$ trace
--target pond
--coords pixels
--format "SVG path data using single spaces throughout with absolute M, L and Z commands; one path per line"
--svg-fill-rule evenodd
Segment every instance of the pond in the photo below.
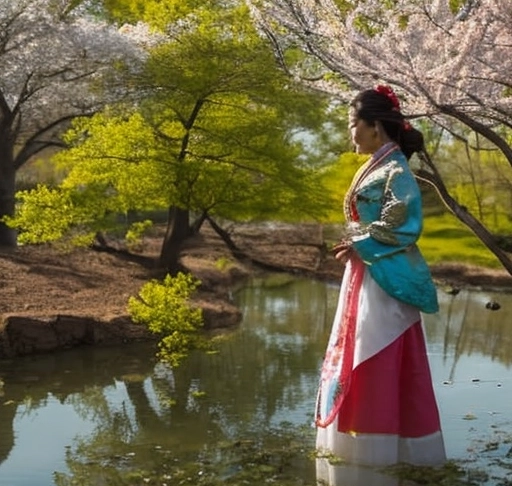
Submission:
M 84 348 L 47 355 L 0 361 L 0 486 L 202 485 L 315 485 L 313 410 L 319 371 L 337 301 L 338 286 L 280 275 L 256 282 L 236 293 L 235 299 L 245 315 L 241 326 L 218 339 L 216 354 L 195 353 L 175 370 L 155 362 L 153 345 L 133 345 L 117 348 Z M 457 484 L 512 485 L 512 294 L 465 290 L 453 296 L 440 290 L 440 313 L 424 317 L 429 354 L 448 455 L 465 473 Z M 338 486 L 378 484 L 420 484 L 413 481 L 402 483 L 385 473 L 385 483 L 357 482 L 341 471 Z M 488 302 L 497 301 L 502 308 L 494 312 L 485 306 Z

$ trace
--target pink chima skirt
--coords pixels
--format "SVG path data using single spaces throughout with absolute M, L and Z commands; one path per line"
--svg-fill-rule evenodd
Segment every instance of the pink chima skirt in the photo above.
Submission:
M 317 439 L 317 450 L 320 457 L 334 456 L 349 464 L 382 466 L 404 462 L 417 465 L 440 465 L 446 460 L 438 409 L 433 389 L 420 313 L 417 308 L 398 301 L 384 292 L 372 278 L 359 258 L 354 258 L 349 261 L 345 270 L 337 309 L 322 369 L 316 409 Z

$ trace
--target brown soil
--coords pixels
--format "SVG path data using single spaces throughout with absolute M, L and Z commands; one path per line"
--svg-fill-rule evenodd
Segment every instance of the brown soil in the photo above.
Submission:
M 64 251 L 47 246 L 23 246 L 16 249 L 0 251 L 0 358 L 95 342 L 111 343 L 128 340 L 150 338 L 143 326 L 133 325 L 127 316 L 126 304 L 129 297 L 135 295 L 146 281 L 163 276 L 155 264 L 162 236 L 156 235 L 144 242 L 142 250 L 136 253 L 123 251 L 110 252 L 87 249 Z M 253 262 L 236 262 L 222 241 L 207 227 L 195 238 L 188 242 L 182 253 L 182 264 L 203 282 L 196 300 L 204 310 L 206 324 L 209 328 L 234 326 L 240 319 L 240 314 L 230 301 L 229 290 L 249 276 L 267 270 L 280 270 L 331 281 L 339 281 L 343 269 L 324 248 L 321 228 L 315 225 L 294 226 L 266 224 L 268 225 L 240 225 L 233 228 L 232 237 L 250 256 Z M 490 270 L 460 265 L 450 264 L 433 267 L 433 273 L 440 285 L 494 287 L 512 289 L 512 278 L 505 270 Z

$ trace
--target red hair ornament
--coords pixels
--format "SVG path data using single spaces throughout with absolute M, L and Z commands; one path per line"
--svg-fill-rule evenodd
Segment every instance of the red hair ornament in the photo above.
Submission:
M 375 89 L 376 92 L 385 96 L 390 100 L 393 106 L 393 110 L 399 112 L 401 111 L 399 99 L 391 87 L 383 85 L 378 85 Z M 404 119 L 403 124 L 403 129 L 407 131 L 412 130 L 412 125 L 408 121 Z
M 375 89 L 375 91 L 387 97 L 392 103 L 394 108 L 398 111 L 400 111 L 400 103 L 398 98 L 395 93 L 391 87 L 382 85 L 378 85 Z

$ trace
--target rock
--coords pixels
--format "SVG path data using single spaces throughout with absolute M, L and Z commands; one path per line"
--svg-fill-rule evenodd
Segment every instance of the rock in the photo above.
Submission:
M 117 316 L 101 319 L 89 316 L 67 315 L 57 315 L 36 317 L 32 316 L 6 315 L 0 327 L 0 359 L 33 354 L 37 354 L 87 345 L 116 345 L 140 341 L 156 340 L 156 336 L 150 333 L 144 325 L 139 325 L 132 322 L 129 316 Z M 236 306 L 226 301 L 215 300 L 211 301 L 202 301 L 197 303 L 203 310 L 204 326 L 206 330 L 234 327 L 240 323 L 242 318 L 241 312 Z
M 486 303 L 486 308 L 490 310 L 498 310 L 502 307 L 501 306 L 498 302 L 494 301 L 490 301 Z
M 39 317 L 10 315 L 5 317 L 0 330 L 0 359 L 72 348 L 78 346 L 99 344 L 111 345 L 138 341 L 155 339 L 144 326 L 134 324 L 128 317 L 115 317 L 109 320 L 99 320 L 86 316 L 60 315 Z

